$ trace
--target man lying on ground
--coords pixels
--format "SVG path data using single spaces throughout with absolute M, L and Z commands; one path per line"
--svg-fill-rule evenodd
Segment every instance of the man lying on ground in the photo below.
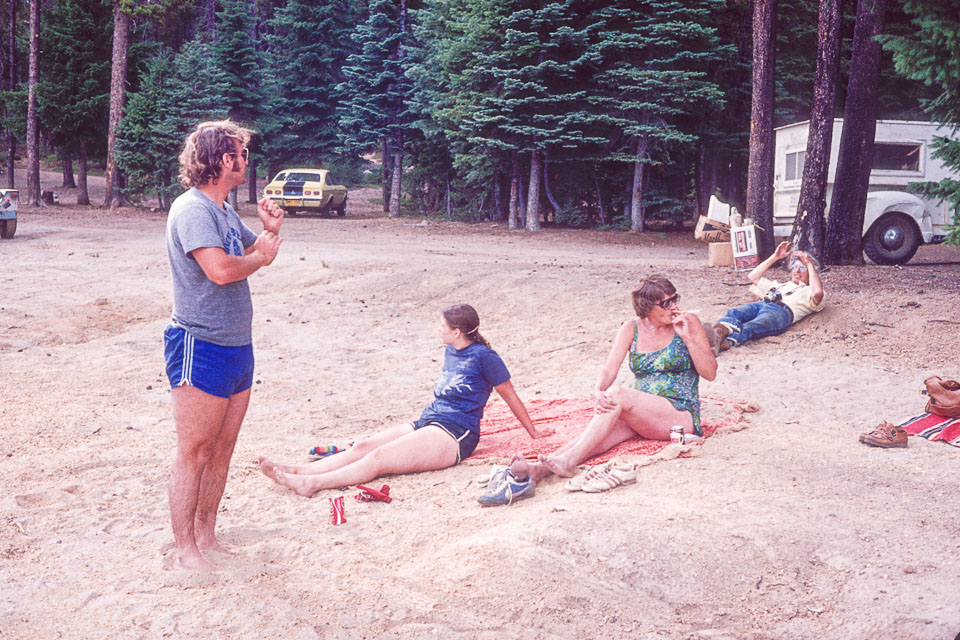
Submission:
M 824 306 L 824 294 L 821 280 L 814 259 L 805 252 L 791 252 L 791 242 L 780 242 L 775 252 L 751 271 L 747 277 L 753 283 L 749 290 L 761 300 L 730 309 L 714 324 L 715 338 L 719 351 L 742 345 L 747 341 L 783 333 L 794 323 L 809 315 L 821 311 Z M 790 256 L 790 280 L 784 283 L 764 277 L 765 273 L 777 262 Z

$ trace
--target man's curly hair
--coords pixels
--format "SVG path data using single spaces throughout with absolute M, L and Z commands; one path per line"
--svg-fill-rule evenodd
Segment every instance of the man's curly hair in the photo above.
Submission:
M 229 120 L 203 122 L 188 136 L 183 150 L 179 157 L 180 169 L 180 182 L 186 188 L 201 186 L 210 182 L 216 182 L 220 177 L 223 167 L 223 155 L 236 153 L 235 141 L 239 141 L 244 147 L 255 133 Z

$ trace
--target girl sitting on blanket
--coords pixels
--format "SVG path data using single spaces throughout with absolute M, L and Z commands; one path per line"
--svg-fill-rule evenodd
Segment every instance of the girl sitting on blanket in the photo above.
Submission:
M 439 336 L 446 347 L 443 369 L 434 387 L 434 400 L 415 421 L 399 424 L 371 437 L 361 440 L 345 451 L 314 462 L 300 465 L 281 465 L 260 457 L 260 466 L 263 473 L 278 483 L 308 497 L 320 490 L 367 483 L 382 475 L 436 470 L 453 466 L 470 455 L 478 445 L 480 419 L 492 389 L 498 392 L 533 439 L 550 435 L 552 430 L 536 430 L 513 387 L 508 370 L 500 357 L 479 332 L 479 316 L 470 305 L 456 305 L 442 311 Z
M 551 473 L 571 477 L 580 463 L 638 435 L 646 439 L 669 440 L 671 425 L 682 425 L 684 433 L 702 435 L 698 386 L 699 376 L 711 381 L 716 377 L 717 363 L 700 320 L 693 314 L 680 311 L 678 305 L 680 297 L 672 283 L 662 275 L 650 275 L 631 294 L 636 317 L 624 322 L 618 331 L 606 361 L 600 372 L 593 393 L 595 403 L 594 416 L 578 437 L 548 456 L 539 456 L 539 463 L 529 464 L 519 455 L 512 462 L 509 472 L 489 494 L 480 498 L 482 504 L 505 504 L 532 495 L 535 482 Z M 628 355 L 630 368 L 636 377 L 631 388 L 613 384 L 623 361 Z

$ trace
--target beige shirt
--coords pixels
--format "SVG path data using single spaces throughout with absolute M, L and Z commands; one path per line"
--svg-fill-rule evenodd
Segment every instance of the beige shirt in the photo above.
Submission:
M 822 310 L 825 303 L 825 294 L 818 304 L 813 302 L 813 291 L 811 286 L 800 283 L 796 284 L 791 281 L 784 283 L 762 277 L 758 282 L 750 287 L 750 291 L 760 299 L 771 289 L 776 288 L 782 295 L 782 302 L 792 311 L 794 323 L 807 316 Z

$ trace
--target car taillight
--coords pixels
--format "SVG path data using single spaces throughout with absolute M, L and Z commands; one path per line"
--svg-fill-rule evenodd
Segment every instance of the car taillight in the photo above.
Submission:
M 312 192 L 308 190 L 306 191 L 304 191 L 304 195 L 308 195 L 306 196 L 312 195 Z
M 274 192 L 270 189 L 266 189 L 265 192 L 265 194 L 270 195 L 274 194 L 272 193 Z

